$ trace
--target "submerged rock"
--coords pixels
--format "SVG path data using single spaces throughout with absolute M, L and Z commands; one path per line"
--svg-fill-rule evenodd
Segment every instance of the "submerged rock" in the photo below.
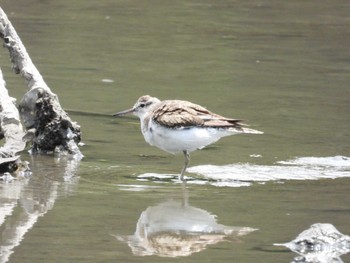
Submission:
M 299 254 L 300 256 L 294 258 L 293 263 L 299 262 L 306 263 L 339 263 L 343 262 L 340 258 L 340 256 L 350 252 L 350 236 L 345 235 L 341 233 L 331 224 L 326 224 L 318 223 L 316 224 L 312 224 L 310 228 L 304 231 L 300 234 L 293 240 L 287 243 L 279 244 L 274 244 L 277 246 L 284 246 L 288 248 L 294 252 Z

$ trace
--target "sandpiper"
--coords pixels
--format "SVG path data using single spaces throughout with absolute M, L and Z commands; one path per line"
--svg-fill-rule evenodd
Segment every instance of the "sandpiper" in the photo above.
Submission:
M 183 152 L 185 160 L 180 176 L 180 180 L 184 181 L 184 175 L 189 162 L 190 152 L 200 149 L 217 141 L 222 137 L 228 136 L 241 133 L 263 134 L 263 132 L 245 127 L 246 125 L 241 122 L 243 120 L 227 118 L 214 113 L 201 106 L 188 101 L 178 100 L 167 100 L 161 101 L 157 98 L 146 95 L 139 98 L 132 108 L 117 113 L 112 116 L 119 116 L 131 113 L 139 117 L 141 124 L 141 130 L 146 142 L 167 152 L 174 154 Z

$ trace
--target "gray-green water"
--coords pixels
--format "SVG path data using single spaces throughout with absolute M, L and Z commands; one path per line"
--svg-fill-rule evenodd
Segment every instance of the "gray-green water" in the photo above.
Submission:
M 296 254 L 272 244 L 287 242 L 314 223 L 331 223 L 342 233 L 350 235 L 349 162 L 339 168 L 338 156 L 350 156 L 350 107 L 350 5 L 348 1 L 160 1 L 81 1 L 0 0 L 0 5 L 9 16 L 35 64 L 53 91 L 58 94 L 61 104 L 81 126 L 85 145 L 81 150 L 85 157 L 79 164 L 49 156 L 30 157 L 27 153 L 23 156 L 31 165 L 33 176 L 27 181 L 0 183 L 0 260 L 12 262 L 290 262 Z M 202 105 L 224 116 L 245 119 L 255 128 L 266 132 L 261 136 L 235 136 L 223 139 L 207 149 L 192 154 L 191 168 L 211 164 L 218 169 L 233 164 L 236 177 L 246 175 L 247 187 L 217 186 L 226 181 L 226 175 L 217 179 L 204 173 L 187 173 L 193 180 L 184 192 L 180 183 L 163 179 L 161 175 L 179 173 L 183 162 L 182 156 L 172 156 L 148 145 L 143 140 L 137 118 L 112 119 L 111 114 L 131 106 L 140 95 L 149 94 L 164 99 L 186 99 Z M 137 256 L 122 238 L 134 234 L 141 213 L 166 206 L 171 201 L 180 204 L 186 201 L 187 194 L 189 203 L 187 207 L 203 216 L 207 213 L 217 216 L 217 223 L 227 226 L 258 228 L 245 236 L 228 236 L 224 242 L 203 243 L 197 251 L 183 257 Z M 26 90 L 22 79 L 11 72 L 7 49 L 0 51 L 1 66 L 11 95 L 20 100 Z M 316 164 L 281 168 L 277 162 L 292 160 L 300 157 L 315 157 Z M 255 178 L 271 172 L 272 180 L 262 183 Z M 319 157 L 327 157 L 331 164 L 323 166 Z M 343 262 L 350 262 L 348 254 L 342 257 Z M 303 180 L 282 180 L 289 176 Z M 324 175 L 337 179 L 319 179 Z M 156 175 L 150 179 L 142 175 L 151 174 Z

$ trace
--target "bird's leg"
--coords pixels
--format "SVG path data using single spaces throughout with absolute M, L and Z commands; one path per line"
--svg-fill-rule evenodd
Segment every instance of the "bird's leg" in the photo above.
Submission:
M 189 163 L 190 157 L 190 155 L 188 151 L 184 150 L 183 153 L 184 153 L 184 157 L 185 161 L 184 166 L 181 172 L 180 176 L 180 180 L 183 181 L 184 181 L 184 175 L 186 170 Z

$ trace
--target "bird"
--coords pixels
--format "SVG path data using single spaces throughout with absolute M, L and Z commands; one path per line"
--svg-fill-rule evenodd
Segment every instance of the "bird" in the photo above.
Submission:
M 164 100 L 162 101 L 155 97 L 148 95 L 144 95 L 138 99 L 132 108 L 118 112 L 112 115 L 115 117 L 131 114 L 135 115 L 140 119 L 141 131 L 146 142 L 153 146 L 155 146 L 164 151 L 172 154 L 183 153 L 184 157 L 184 164 L 179 177 L 180 181 L 184 181 L 184 176 L 190 160 L 190 153 L 196 150 L 201 149 L 217 141 L 223 137 L 241 133 L 258 134 L 263 134 L 263 132 L 246 127 L 247 125 L 240 119 L 227 118 L 208 110 L 204 107 L 188 101 L 182 100 Z

